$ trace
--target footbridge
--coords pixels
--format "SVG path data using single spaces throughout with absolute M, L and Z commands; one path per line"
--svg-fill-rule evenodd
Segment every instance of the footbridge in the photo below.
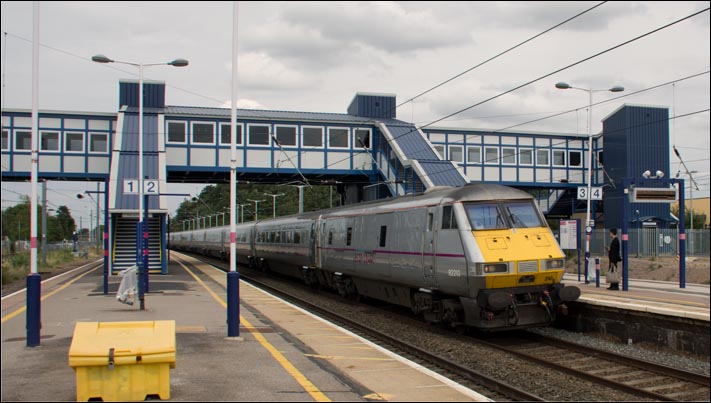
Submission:
M 461 186 L 470 182 L 495 182 L 528 190 L 536 196 L 544 214 L 566 218 L 586 207 L 575 199 L 575 188 L 584 185 L 588 146 L 585 135 L 427 127 L 424 131 L 395 117 L 395 94 L 356 93 L 346 113 L 324 113 L 238 109 L 236 131 L 238 180 L 261 183 L 307 182 L 311 184 L 337 185 L 345 203 L 421 192 L 437 186 Z M 84 180 L 105 182 L 107 209 L 106 235 L 111 268 L 116 272 L 136 263 L 138 206 L 137 192 L 139 136 L 138 82 L 128 80 L 119 82 L 119 108 L 117 113 L 39 111 L 39 177 L 48 180 Z M 149 224 L 149 259 L 151 272 L 167 271 L 166 245 L 167 201 L 171 183 L 221 183 L 230 180 L 230 109 L 166 105 L 164 82 L 144 82 L 143 136 L 144 178 L 154 189 L 146 191 L 146 207 Z M 31 111 L 8 109 L 2 111 L 2 181 L 25 181 L 29 179 L 31 166 Z M 608 181 L 602 168 L 603 136 L 597 136 L 592 145 L 595 156 L 593 167 L 595 184 L 602 185 Z M 648 110 L 666 113 L 666 109 L 642 107 Z M 599 202 L 595 206 L 596 218 L 602 211 Z M 630 109 L 623 108 L 616 113 L 629 113 Z

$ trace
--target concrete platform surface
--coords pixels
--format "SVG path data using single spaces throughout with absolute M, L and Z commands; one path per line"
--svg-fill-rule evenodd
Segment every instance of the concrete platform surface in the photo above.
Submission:
M 25 292 L 2 298 L 2 334 L 1 401 L 76 401 L 76 379 L 74 371 L 67 362 L 75 324 L 79 322 L 123 322 L 165 320 L 176 320 L 176 367 L 170 371 L 171 401 L 353 401 L 376 400 L 401 401 L 463 401 L 486 400 L 481 395 L 430 372 L 408 361 L 245 284 L 241 286 L 241 340 L 227 340 L 225 274 L 182 257 L 183 264 L 177 263 L 178 254 L 171 252 L 174 257 L 169 267 L 169 275 L 151 275 L 150 291 L 146 296 L 146 310 L 120 303 L 114 298 L 121 277 L 110 277 L 109 294 L 103 294 L 101 269 L 86 267 L 66 276 L 43 283 L 41 346 L 26 348 L 25 311 Z

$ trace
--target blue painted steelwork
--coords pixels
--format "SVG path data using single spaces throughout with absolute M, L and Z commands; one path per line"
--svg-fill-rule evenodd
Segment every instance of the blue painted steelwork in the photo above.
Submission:
M 240 316 L 239 297 L 239 273 L 236 271 L 231 271 L 227 273 L 227 297 L 228 301 L 227 317 L 228 337 L 239 337 Z
M 61 179 L 70 178 L 100 180 L 108 174 L 108 166 L 113 138 L 113 123 L 116 119 L 115 114 L 85 113 L 41 112 L 38 130 L 40 134 L 39 149 L 40 162 L 38 168 L 38 176 L 48 179 Z M 31 132 L 31 110 L 3 110 L 3 136 L 7 135 L 7 147 L 2 148 L 3 161 L 2 172 L 2 180 L 25 180 L 30 174 L 30 149 L 17 148 L 16 138 L 19 133 L 27 133 L 28 139 Z M 82 139 L 81 144 L 74 141 L 70 142 L 71 146 L 81 145 L 81 151 L 67 150 L 68 134 L 80 135 Z M 105 138 L 105 146 L 103 150 L 92 151 L 94 136 Z M 81 166 L 75 169 L 73 163 L 77 158 L 81 158 Z M 105 162 L 105 170 L 97 169 L 96 163 Z
M 657 170 L 661 170 L 667 178 L 673 174 L 669 172 L 670 166 L 669 143 L 669 117 L 667 108 L 630 105 L 624 105 L 614 112 L 603 122 L 604 162 L 605 169 L 614 182 L 614 187 L 604 187 L 605 216 L 604 223 L 605 228 L 621 228 L 623 215 L 621 198 L 627 196 L 623 194 L 622 177 L 640 177 L 644 171 L 650 170 L 654 177 Z M 654 221 L 661 227 L 672 227 L 677 225 L 677 221 L 670 215 L 670 204 L 633 203 L 625 213 L 635 228 L 641 228 L 643 219 Z M 645 181 L 644 187 L 664 187 L 668 185 L 660 181 Z
M 161 274 L 168 274 L 167 266 L 168 262 L 167 253 L 167 237 L 168 231 L 167 222 L 168 218 L 167 215 L 161 215 L 160 219 L 161 231 L 161 248 L 162 246 L 161 255 Z
M 490 132 L 481 130 L 426 128 L 424 132 L 434 147 L 441 147 L 444 152 L 442 157 L 456 163 L 463 169 L 469 180 L 475 181 L 494 182 L 517 187 L 533 187 L 540 188 L 541 183 L 546 183 L 545 189 L 571 183 L 583 184 L 586 169 L 584 156 L 587 151 L 584 142 L 585 136 L 562 134 L 550 134 L 526 132 Z M 553 158 L 554 152 L 560 153 L 564 160 L 564 164 L 554 164 Z M 452 148 L 457 148 L 462 154 L 461 160 L 452 157 Z M 579 162 L 575 166 L 569 163 L 571 154 L 576 154 Z M 545 153 L 542 157 L 538 155 L 539 150 Z
M 466 183 L 462 177 L 453 167 L 450 161 L 418 161 L 429 178 L 438 186 L 450 186 L 457 187 L 465 185 Z
M 118 175 L 116 179 L 117 183 L 114 208 L 120 210 L 137 210 L 139 204 L 137 194 L 124 195 L 123 181 L 129 179 L 138 179 L 138 141 L 138 126 L 139 122 L 138 115 L 124 114 L 122 137 L 122 143 L 117 150 L 119 161 Z M 143 153 L 144 160 L 143 165 L 145 179 L 158 179 L 159 175 L 157 125 L 158 117 L 154 115 L 144 114 Z M 156 210 L 160 208 L 158 197 L 149 197 L 149 210 Z
M 255 122 L 260 121 L 278 124 L 279 122 L 286 124 L 296 121 L 306 124 L 317 122 L 320 123 L 336 123 L 372 125 L 374 120 L 370 118 L 338 113 L 306 112 L 244 109 L 237 109 L 238 123 L 242 123 L 246 120 Z M 169 105 L 160 111 L 165 114 L 167 119 L 174 117 L 178 117 L 183 119 L 206 118 L 217 118 L 226 123 L 230 123 L 230 109 L 226 108 L 193 107 L 185 106 L 171 106 Z
M 372 190 L 373 195 L 416 193 L 436 185 L 457 185 L 469 181 L 493 182 L 531 190 L 541 202 L 544 212 L 567 216 L 584 207 L 575 198 L 574 188 L 585 183 L 587 143 L 585 135 L 455 129 L 426 127 L 423 135 L 414 125 L 394 119 L 394 111 L 387 108 L 395 103 L 395 97 L 382 94 L 357 94 L 350 106 L 348 114 L 280 111 L 239 110 L 238 174 L 241 180 L 267 181 L 302 180 L 301 173 L 311 180 L 337 180 L 343 183 L 357 182 L 383 183 Z M 229 124 L 230 109 L 164 105 L 164 83 L 147 83 L 145 113 L 145 170 L 147 178 L 200 183 L 226 181 L 229 175 L 229 139 L 221 136 L 222 128 Z M 113 129 L 117 122 L 116 114 L 41 112 L 40 131 L 58 131 L 58 142 L 63 144 L 68 132 L 81 132 L 83 136 L 83 152 L 67 152 L 63 146 L 54 151 L 40 149 L 40 177 L 51 179 L 104 180 L 108 172 L 97 172 L 93 167 L 98 158 L 105 158 L 107 166 L 111 158 L 110 149 L 120 150 L 120 177 L 110 179 L 115 182 L 136 176 L 137 124 L 137 82 L 121 82 L 120 100 L 123 119 L 122 144 L 115 144 Z M 605 121 L 603 135 L 593 142 L 594 151 L 607 159 L 606 169 L 614 184 L 620 177 L 615 164 L 625 169 L 622 173 L 634 176 L 647 169 L 668 171 L 668 116 L 652 111 L 659 108 L 631 107 L 626 106 Z M 15 131 L 30 129 L 30 111 L 3 111 L 2 180 L 23 180 L 29 176 L 29 150 L 16 150 Z M 124 196 L 120 185 L 115 188 L 116 208 L 134 212 L 138 203 L 135 197 Z M 89 151 L 91 133 L 107 134 L 109 146 L 105 153 Z M 592 185 L 605 186 L 606 196 L 614 197 L 614 192 L 595 159 Z M 308 127 L 322 130 L 319 147 L 304 146 L 303 131 Z M 168 125 L 176 122 L 184 126 L 182 140 L 169 142 Z M 203 143 L 194 142 L 196 125 L 207 124 L 213 131 Z M 349 139 L 333 147 L 330 130 L 346 129 Z M 640 207 L 642 217 L 654 216 L 663 221 L 670 218 L 669 213 L 656 214 L 651 204 Z M 251 128 L 266 128 L 263 144 L 250 144 Z M 161 167 L 158 146 L 158 133 L 165 133 L 165 167 Z M 284 127 L 294 132 L 294 141 L 284 137 L 280 145 L 273 140 Z M 356 140 L 356 130 L 367 130 L 369 143 L 365 149 Z M 459 179 L 448 159 L 453 159 L 467 177 Z M 159 210 L 159 198 L 151 196 L 149 208 L 153 211 Z M 54 170 L 42 169 L 53 157 L 59 161 Z M 619 149 L 614 142 L 631 135 L 632 140 Z M 81 172 L 69 172 L 71 164 L 79 166 Z M 443 162 L 431 146 L 441 148 Z M 608 210 L 608 217 L 618 215 L 620 211 Z M 385 140 L 383 129 L 387 131 L 391 143 Z M 650 127 L 649 120 L 662 122 Z
M 165 82 L 148 81 L 144 80 L 143 96 L 144 100 L 144 111 L 154 108 L 165 108 Z M 139 103 L 139 84 L 138 80 L 121 80 L 119 83 L 119 107 L 127 106 L 132 107 L 138 107 Z
M 349 115 L 373 118 L 382 119 L 394 119 L 396 115 L 396 97 L 392 94 L 381 94 L 357 93 L 349 106 L 347 110 Z
M 40 346 L 41 314 L 41 277 L 39 273 L 31 273 L 26 278 L 27 299 L 26 318 L 27 329 L 26 334 L 26 346 L 31 347 Z
M 408 159 L 431 161 L 436 161 L 441 160 L 432 149 L 425 138 L 423 138 L 419 131 L 414 125 L 408 124 L 386 124 L 386 126 L 393 136 L 394 140 L 402 150 Z

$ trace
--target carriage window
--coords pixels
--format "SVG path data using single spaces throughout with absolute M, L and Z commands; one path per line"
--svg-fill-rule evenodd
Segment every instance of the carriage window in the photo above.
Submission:
M 386 246 L 387 226 L 381 226 L 380 229 L 379 245 L 380 247 L 384 247 Z
M 352 237 L 352 227 L 348 227 L 347 232 L 347 240 L 346 245 L 349 246 L 351 245 Z
M 482 230 L 507 228 L 505 220 L 499 210 L 497 204 L 493 203 L 484 203 L 480 204 L 466 204 L 465 208 L 473 230 Z
M 453 206 L 449 205 L 449 206 L 443 206 L 442 227 L 443 230 L 448 229 L 458 229 L 457 225 L 456 220 L 453 213 Z
M 328 238 L 328 244 L 331 245 L 332 245 L 333 239 L 333 235 L 332 231 L 329 231 Z
M 427 230 L 429 232 L 433 230 L 433 226 L 434 214 L 432 213 L 428 213 Z

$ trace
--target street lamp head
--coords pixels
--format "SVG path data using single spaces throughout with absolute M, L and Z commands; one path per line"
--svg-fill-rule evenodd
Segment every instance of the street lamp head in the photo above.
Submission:
M 611 90 L 608 91 L 615 92 L 623 92 L 625 90 L 624 87 L 620 86 L 615 86 L 609 89 Z
M 659 170 L 657 170 L 656 173 L 656 178 L 661 179 L 659 178 L 663 178 L 665 174 L 664 173 L 663 171 Z
M 92 56 L 92 61 L 99 63 L 111 63 L 115 61 L 109 58 L 104 55 L 98 54 L 100 55 L 96 55 Z
M 643 172 L 642 175 L 643 178 L 648 179 L 651 177 L 651 171 L 647 170 Z
M 183 67 L 188 66 L 189 63 L 188 60 L 180 58 L 178 58 L 166 64 L 171 65 L 177 67 Z
M 555 84 L 555 87 L 559 89 L 568 89 L 573 88 L 567 83 L 563 82 L 559 82 Z

